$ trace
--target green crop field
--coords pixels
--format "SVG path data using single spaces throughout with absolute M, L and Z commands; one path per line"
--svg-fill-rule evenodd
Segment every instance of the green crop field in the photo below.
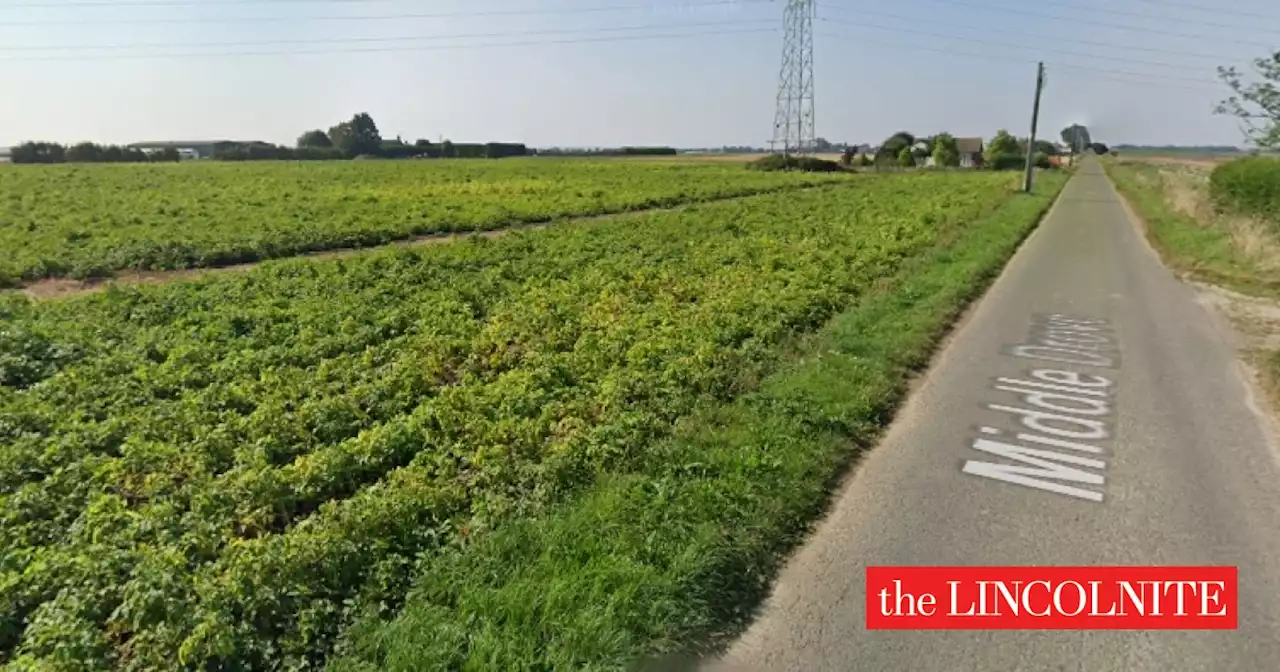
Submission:
M 443 245 L 373 251 L 341 260 L 275 260 L 244 272 L 38 303 L 16 293 L 0 294 L 0 659 L 16 669 L 315 669 L 329 662 L 346 669 L 551 669 L 615 667 L 707 637 L 756 598 L 779 553 L 801 533 L 842 464 L 885 423 L 907 379 L 959 309 L 998 270 L 1065 180 L 1046 173 L 1035 196 L 1015 195 L 1018 175 L 958 171 L 855 178 L 827 189 L 762 194 L 619 220 L 590 220 Z M 469 224 L 615 209 L 768 188 L 822 178 L 749 173 L 740 167 L 505 161 L 451 173 L 413 164 L 295 166 L 103 167 L 2 171 L 6 240 L 28 240 L 9 270 L 30 272 L 37 258 L 119 267 L 148 247 L 271 252 Z M 12 194 L 18 183 L 47 185 L 42 195 Z M 133 252 L 110 256 L 112 239 Z
M 547 159 L 517 159 L 498 161 L 397 161 L 286 163 L 213 163 L 156 165 L 100 164 L 9 167 L 0 177 L 0 285 L 51 276 L 93 277 L 124 269 L 155 270 L 218 266 L 338 248 L 371 246 L 423 234 L 496 228 L 572 216 L 604 214 L 751 194 L 851 178 L 843 175 L 748 173 L 739 166 Z

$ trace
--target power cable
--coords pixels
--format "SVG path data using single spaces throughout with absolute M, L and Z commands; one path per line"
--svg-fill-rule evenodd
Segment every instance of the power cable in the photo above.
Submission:
M 1037 0 L 1036 5 L 1058 6 L 1073 10 L 1080 10 L 1147 20 L 1158 20 L 1185 23 L 1185 19 L 1166 17 L 1140 12 L 1136 12 L 1064 2 L 1060 0 Z M 1244 30 L 1276 34 L 1280 34 L 1278 30 L 1272 27 L 1247 26 L 1238 24 L 1228 24 L 1197 20 L 1196 25 L 1220 28 L 1231 30 Z
M 1038 52 L 1053 53 L 1070 56 L 1114 61 L 1184 70 L 1186 66 L 1164 62 L 1121 58 L 1035 46 L 994 41 L 984 38 L 983 44 Z M 819 20 L 824 22 L 911 34 L 935 38 L 956 40 L 961 38 L 938 33 L 893 27 L 863 22 L 856 22 L 825 18 Z
M 1088 40 L 1077 38 L 1067 38 L 1039 33 L 1031 33 L 1023 31 L 1003 31 L 1008 33 L 1035 39 L 1048 40 L 1136 51 L 1209 59 L 1219 62 L 1226 60 L 1239 60 L 1239 56 L 1198 52 L 1189 52 L 1182 50 L 1147 47 L 1109 42 Z M 915 23 L 926 23 L 990 34 L 992 31 L 990 27 L 959 24 L 949 21 L 917 17 L 865 9 L 825 4 L 820 4 L 819 9 L 825 11 L 833 10 L 839 12 L 846 12 L 899 20 Z
M 1221 88 L 1221 84 L 1212 81 L 1135 72 L 1084 66 L 1060 62 L 1046 62 L 1046 65 L 1054 65 L 1055 67 L 1108 75 L 1140 79 L 1127 79 L 1123 81 L 1138 81 L 1142 83 L 1160 84 L 1175 88 L 1204 91 L 1210 86 Z M 1012 59 L 1006 56 L 940 48 L 869 37 L 858 37 L 859 40 L 918 50 L 937 52 L 949 55 L 960 55 L 1009 63 L 1024 64 L 1034 64 L 1038 61 L 1031 59 Z M 1165 81 L 1183 81 L 1201 85 L 1198 87 L 1193 87 L 1182 84 L 1166 84 Z M 834 39 L 848 39 L 849 35 L 826 34 L 822 36 Z
M 613 27 L 599 27 L 580 29 L 559 29 L 490 33 L 452 34 L 314 39 L 252 41 L 184 42 L 100 45 L 31 46 L 0 47 L 0 52 L 25 51 L 55 51 L 59 50 L 90 51 L 103 50 L 107 51 L 152 48 L 171 48 L 244 47 L 286 45 L 312 45 L 397 42 L 421 40 L 481 39 L 581 33 L 614 32 L 635 30 L 674 29 L 769 24 L 777 23 L 771 20 L 750 20 L 744 21 L 706 22 L 659 25 L 640 25 Z
M 1043 14 L 1015 8 L 964 2 L 957 0 L 929 0 L 933 2 L 949 6 L 959 6 L 988 11 L 1016 14 L 1057 21 L 1063 21 L 1070 24 L 1091 25 L 1108 28 L 1198 40 L 1222 40 L 1221 36 L 1184 33 L 1098 21 L 1082 18 Z M 1263 47 L 1269 49 L 1274 48 L 1274 44 L 1233 39 L 1232 43 Z
M 599 38 L 471 44 L 410 46 L 402 47 L 378 47 L 334 50 L 330 49 L 273 51 L 209 52 L 134 54 L 115 54 L 87 56 L 36 56 L 0 57 L 0 62 L 37 61 L 91 61 L 116 60 L 165 59 L 193 57 L 229 57 L 252 56 L 405 52 L 482 48 L 495 48 L 519 46 L 534 46 L 640 40 L 747 34 L 776 33 L 778 28 L 751 29 L 648 35 L 627 35 Z
M 1173 2 L 1166 0 L 1140 0 L 1138 1 L 1161 6 L 1165 6 L 1196 11 L 1206 12 L 1223 15 L 1233 15 L 1245 17 L 1280 21 L 1280 14 L 1264 14 L 1240 11 L 1187 3 Z
M 112 25 L 238 23 L 324 21 L 369 21 L 435 18 L 479 18 L 501 16 L 523 16 L 580 14 L 640 10 L 653 11 L 660 6 L 650 3 L 564 8 L 552 8 L 513 10 L 491 10 L 468 12 L 401 13 L 393 14 L 347 15 L 280 16 L 274 17 L 162 17 L 75 19 L 0 20 L 0 26 L 13 27 L 39 27 L 55 25 Z M 678 6 L 683 11 L 691 11 L 697 8 L 769 2 L 773 0 L 707 0 Z
M 52 2 L 42 1 L 9 2 L 5 8 L 30 8 L 35 9 L 73 7 L 82 8 L 149 7 L 191 6 L 213 7 L 240 5 L 283 4 L 366 4 L 399 2 L 403 0 L 217 0 L 210 2 L 199 0 L 126 0 L 122 1 L 106 0 L 60 0 Z

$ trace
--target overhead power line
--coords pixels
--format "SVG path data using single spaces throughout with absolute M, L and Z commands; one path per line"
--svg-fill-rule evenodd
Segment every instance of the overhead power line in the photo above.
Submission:
M 462 49 L 471 49 L 574 44 L 713 36 L 772 33 L 778 32 L 775 27 L 750 29 L 643 35 L 622 35 L 606 37 L 557 40 L 540 40 L 516 42 L 388 47 L 373 47 L 365 48 L 256 51 L 119 54 L 68 56 L 32 56 L 0 57 L 0 62 L 53 61 L 89 61 L 165 59 L 211 57 L 216 58 L 254 56 L 372 53 L 393 52 L 411 52 Z
M 1171 2 L 1167 0 L 1138 0 L 1153 5 L 1172 7 L 1196 11 L 1207 12 L 1222 15 L 1230 15 L 1246 17 L 1280 21 L 1280 14 L 1255 13 L 1219 7 L 1211 7 L 1203 5 L 1175 2 Z
M 110 51 L 155 48 L 212 48 L 305 45 L 328 45 L 370 43 L 385 43 L 430 40 L 479 39 L 584 33 L 617 32 L 637 30 L 675 29 L 775 24 L 773 20 L 747 20 L 656 25 L 641 25 L 568 29 L 558 29 L 461 34 L 453 33 L 449 34 L 339 38 L 261 40 L 256 41 L 181 42 L 99 45 L 33 46 L 0 47 L 0 52 L 60 51 Z
M 662 7 L 653 3 L 637 4 L 626 4 L 554 8 L 502 10 L 487 10 L 468 12 L 445 12 L 345 15 L 282 16 L 264 17 L 193 17 L 85 18 L 66 19 L 62 18 L 12 20 L 0 20 L 0 26 L 15 27 L 21 26 L 36 27 L 59 25 L 209 24 L 216 23 L 300 22 L 305 21 L 368 21 L 452 18 L 479 18 L 507 16 L 567 15 L 640 10 L 654 12 Z M 685 12 L 708 7 L 765 3 L 773 0 L 704 0 L 699 2 L 671 6 Z
M 1202 52 L 1190 52 L 1179 49 L 1165 49 L 1110 42 L 1090 40 L 1072 37 L 1068 38 L 1040 33 L 1035 33 L 1020 30 L 999 31 L 1006 34 L 1041 40 L 1050 40 L 1056 43 L 1068 43 L 1196 58 L 1210 59 L 1219 62 L 1242 59 L 1239 55 L 1213 54 Z M 990 26 L 981 26 L 961 24 L 950 21 L 912 16 L 836 5 L 825 4 L 819 6 L 822 11 L 830 11 L 900 20 L 914 24 L 925 23 L 978 32 L 988 35 L 993 32 Z
M 70 7 L 85 8 L 148 7 L 192 6 L 214 7 L 232 5 L 291 4 L 386 4 L 404 0 L 215 0 L 211 1 L 199 0 L 53 0 L 49 1 L 36 0 L 34 1 L 14 2 L 6 3 L 7 8 L 47 8 Z
M 1071 3 L 1058 0 L 1037 0 L 1036 5 L 1042 5 L 1057 6 L 1073 10 L 1092 12 L 1150 20 L 1172 21 L 1181 23 L 1185 23 L 1185 19 L 1172 17 L 1164 17 L 1154 14 L 1113 9 L 1101 6 L 1094 6 Z M 1280 35 L 1280 31 L 1273 27 L 1249 25 L 1216 23 L 1202 20 L 1196 20 L 1196 25 L 1236 30 L 1246 30 Z
M 1222 40 L 1221 36 L 1177 32 L 1094 20 L 1072 16 L 1051 15 L 1010 7 L 964 2 L 960 0 L 929 0 L 932 2 L 949 6 L 967 7 L 987 11 L 1016 14 L 1055 21 L 1062 21 L 1076 25 L 1091 25 L 1121 30 L 1200 40 Z M 1263 42 L 1248 41 L 1232 38 L 1233 43 L 1274 49 L 1274 44 Z M 844 7 L 853 8 L 845 3 Z
M 1206 91 L 1211 86 L 1221 91 L 1222 84 L 1208 80 L 1181 78 L 1155 74 L 1086 66 L 1058 61 L 1045 62 L 1058 68 L 1101 74 L 1125 81 L 1159 84 L 1173 88 Z M 911 50 L 935 52 L 950 55 L 959 55 L 1020 65 L 1035 64 L 1036 59 L 1013 58 L 1003 55 L 929 46 L 873 37 L 858 36 L 859 42 L 869 42 Z M 842 40 L 850 38 L 850 34 L 824 33 L 823 37 Z
M 1159 61 L 1132 59 L 1057 49 L 1052 47 L 1036 46 L 995 41 L 988 39 L 984 39 L 981 44 L 985 45 L 1033 51 L 1037 53 L 1046 53 L 1127 63 L 1138 65 L 1143 65 L 1185 70 L 1188 66 Z M 819 19 L 823 22 L 882 30 L 942 39 L 958 40 L 963 38 L 934 32 L 915 30 L 862 22 L 845 21 L 836 19 Z

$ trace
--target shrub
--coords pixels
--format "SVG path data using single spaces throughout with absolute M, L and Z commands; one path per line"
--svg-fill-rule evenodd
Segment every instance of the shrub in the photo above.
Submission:
M 746 164 L 749 170 L 773 171 L 794 170 L 809 172 L 835 172 L 843 170 L 838 162 L 810 157 L 787 156 L 780 154 L 771 154 Z
M 1280 159 L 1261 157 L 1246 157 L 1227 162 L 1215 168 L 1210 177 L 1210 191 L 1215 204 L 1220 208 L 1241 213 L 1261 216 L 1280 224 Z
M 1013 154 L 1002 154 L 992 158 L 988 163 L 988 167 L 994 170 L 1017 170 L 1025 168 L 1025 164 L 1026 160 L 1025 156 Z
M 934 160 L 934 165 L 938 167 L 958 167 L 960 164 L 960 157 L 957 142 L 954 137 L 949 134 L 944 133 L 935 137 L 933 145 L 932 156 Z
M 910 148 L 903 148 L 899 153 L 897 159 L 898 165 L 902 167 L 915 167 L 915 160 Z
M 1048 154 L 1044 152 L 1037 152 L 1034 156 L 1034 163 L 1036 167 L 1044 169 L 1049 169 L 1053 167 L 1053 165 Z

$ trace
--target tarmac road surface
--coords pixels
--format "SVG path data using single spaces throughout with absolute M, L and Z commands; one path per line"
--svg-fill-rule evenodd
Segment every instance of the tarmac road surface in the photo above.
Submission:
M 745 670 L 1076 670 L 1101 671 L 1280 670 L 1280 448 L 1242 371 L 1230 327 L 1159 263 L 1094 159 L 1079 168 L 1054 208 L 953 336 L 882 442 L 852 473 L 829 514 L 788 564 L 757 620 L 714 669 Z M 1238 631 L 868 631 L 865 626 L 865 569 L 869 565 L 1235 565 L 1239 567 Z M 1074 400 L 1053 397 L 1054 385 L 1067 388 Z M 1049 418 L 1056 404 L 1068 420 Z

